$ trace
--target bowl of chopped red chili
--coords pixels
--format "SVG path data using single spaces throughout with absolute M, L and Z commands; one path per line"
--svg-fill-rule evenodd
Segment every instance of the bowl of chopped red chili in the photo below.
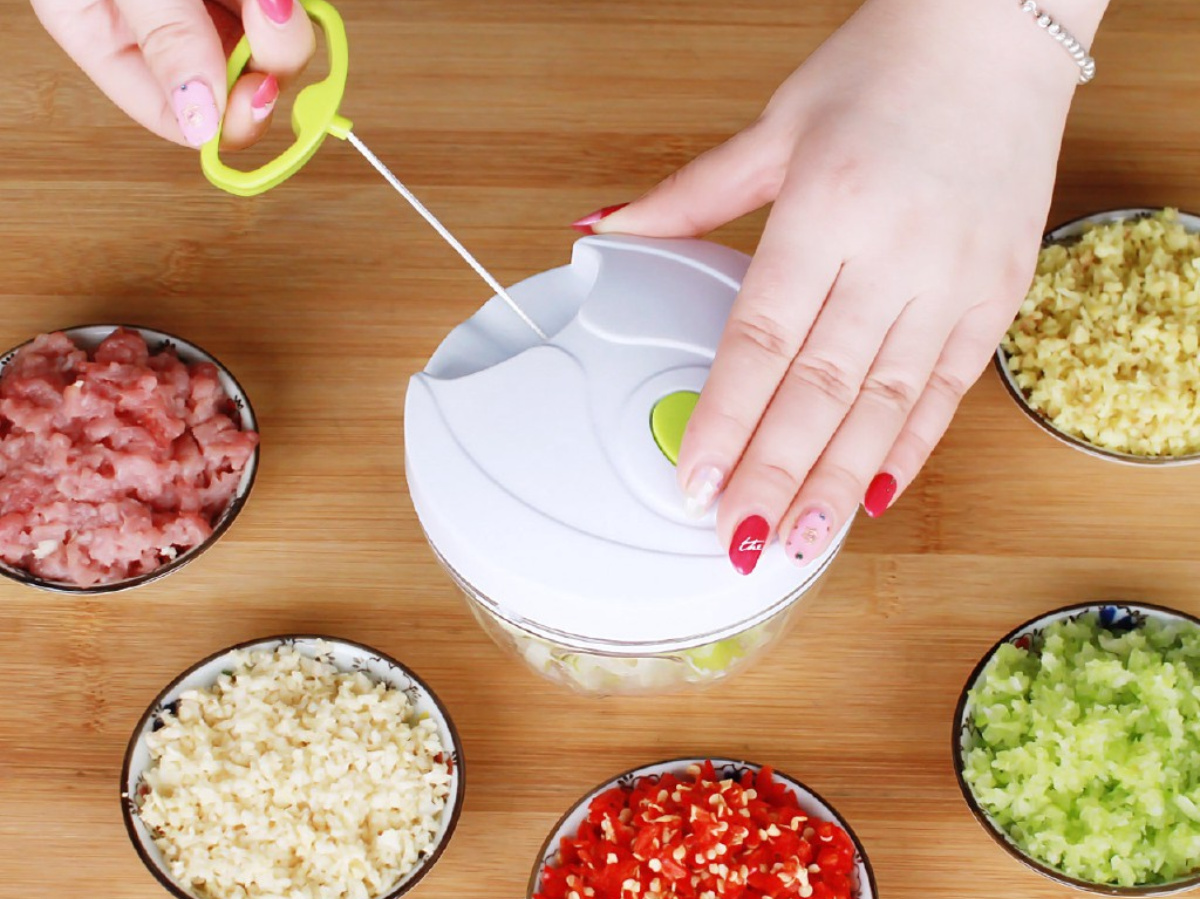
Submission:
M 766 766 L 725 759 L 676 759 L 633 769 L 591 790 L 563 816 L 543 845 L 528 885 L 527 899 L 623 899 L 630 896 L 651 899 L 876 899 L 878 893 L 872 869 L 860 841 L 832 806 L 805 785 Z

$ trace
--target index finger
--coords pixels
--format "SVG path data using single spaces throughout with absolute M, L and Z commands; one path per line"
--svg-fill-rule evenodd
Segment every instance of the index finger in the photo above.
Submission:
M 680 449 L 678 474 L 689 513 L 698 518 L 710 505 L 735 468 L 789 366 L 803 344 L 837 278 L 843 257 L 820 221 L 795 185 L 791 191 L 787 202 L 777 201 L 769 216 L 760 243 L 719 342 L 712 368 L 687 428 Z

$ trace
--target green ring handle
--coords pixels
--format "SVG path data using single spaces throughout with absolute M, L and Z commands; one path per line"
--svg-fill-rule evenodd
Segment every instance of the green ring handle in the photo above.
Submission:
M 248 197 L 260 194 L 278 185 L 299 171 L 315 154 L 329 134 L 344 141 L 351 131 L 352 123 L 338 114 L 348 77 L 348 42 L 343 21 L 334 7 L 326 0 L 298 0 L 304 10 L 323 30 L 329 57 L 329 74 L 323 80 L 306 86 L 295 99 L 292 110 L 292 127 L 296 140 L 278 157 L 251 171 L 236 169 L 225 164 L 220 157 L 221 129 L 201 150 L 201 168 L 212 184 L 232 194 Z M 252 56 L 248 40 L 243 37 L 229 59 L 227 75 L 230 90 L 241 74 Z

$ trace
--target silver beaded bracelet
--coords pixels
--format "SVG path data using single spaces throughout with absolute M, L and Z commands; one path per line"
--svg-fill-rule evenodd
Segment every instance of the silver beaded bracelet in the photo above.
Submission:
M 1080 69 L 1079 84 L 1086 84 L 1094 78 L 1096 70 L 1095 60 L 1075 37 L 1048 14 L 1042 11 L 1034 0 L 1018 0 L 1022 11 L 1029 13 L 1034 17 L 1036 24 L 1063 46 Z

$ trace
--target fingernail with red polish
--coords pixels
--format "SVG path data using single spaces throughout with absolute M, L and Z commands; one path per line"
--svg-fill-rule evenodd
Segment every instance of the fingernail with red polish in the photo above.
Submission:
M 267 18 L 272 22 L 278 25 L 284 25 L 290 20 L 293 13 L 294 0 L 258 0 L 260 7 Z
M 863 506 L 868 515 L 873 518 L 878 518 L 889 508 L 895 496 L 897 489 L 897 481 L 893 475 L 886 473 L 878 473 L 870 484 L 864 498 Z
M 219 115 L 215 99 L 211 89 L 201 80 L 192 80 L 175 89 L 171 97 L 173 110 L 180 126 L 183 137 L 191 146 L 199 148 L 216 135 L 219 124 Z
M 624 208 L 629 205 L 628 202 L 616 205 L 605 207 L 595 211 L 572 223 L 571 227 L 580 232 L 589 235 L 595 234 L 593 226 L 605 218 L 619 210 Z
M 785 544 L 785 549 L 789 557 L 800 567 L 805 567 L 821 556 L 828 546 L 832 532 L 832 515 L 828 510 L 813 507 L 807 510 L 799 517 Z
M 279 87 L 278 82 L 274 75 L 268 75 L 252 95 L 251 102 L 252 118 L 254 122 L 262 122 L 271 114 L 279 95 Z
M 748 575 L 753 572 L 764 549 L 770 532 L 769 524 L 762 516 L 754 515 L 743 520 L 736 530 L 730 545 L 729 556 L 735 570 L 742 575 Z

